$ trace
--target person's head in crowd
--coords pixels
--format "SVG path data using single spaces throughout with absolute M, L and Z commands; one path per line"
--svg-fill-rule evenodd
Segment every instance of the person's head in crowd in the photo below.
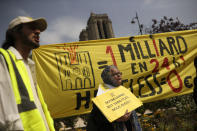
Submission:
M 120 86 L 122 83 L 122 74 L 118 69 L 116 66 L 112 65 L 111 66 L 107 66 L 103 71 L 101 74 L 101 77 L 104 83 L 107 84 L 111 85 L 115 87 Z
M 31 48 L 29 49 L 33 49 L 39 47 L 39 38 L 40 32 L 44 31 L 47 27 L 47 23 L 45 19 L 44 18 L 34 19 L 30 17 L 20 16 L 18 17 L 17 17 L 10 22 L 8 28 L 6 32 L 6 35 L 5 40 L 2 46 L 2 48 L 7 49 L 11 46 L 14 46 L 16 49 L 16 46 L 25 46 Z

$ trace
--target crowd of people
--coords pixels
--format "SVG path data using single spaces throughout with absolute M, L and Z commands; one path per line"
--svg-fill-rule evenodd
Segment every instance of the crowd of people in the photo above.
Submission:
M 47 27 L 47 21 L 43 18 L 35 19 L 28 17 L 23 16 L 19 16 L 11 21 L 6 32 L 6 37 L 1 49 L 0 50 L 0 117 L 0 131 L 7 131 L 12 130 L 23 131 L 21 130 L 30 131 L 55 131 L 53 120 L 44 101 L 42 94 L 38 85 L 36 82 L 34 62 L 30 59 L 28 57 L 32 49 L 38 48 L 40 39 L 40 33 L 44 31 Z M 139 122 L 135 111 L 130 112 L 126 111 L 124 115 L 111 123 L 108 121 L 95 104 L 93 104 L 93 108 L 90 114 L 87 127 L 87 131 L 142 131 L 142 129 Z M 108 91 L 121 85 L 122 81 L 122 74 L 116 66 L 107 66 L 102 72 L 101 77 L 104 83 L 104 87 L 100 85 L 98 89 L 97 96 L 98 96 Z M 195 77 L 194 82 L 194 99 L 197 105 L 197 77 Z M 197 56 L 194 61 L 195 67 L 197 71 Z

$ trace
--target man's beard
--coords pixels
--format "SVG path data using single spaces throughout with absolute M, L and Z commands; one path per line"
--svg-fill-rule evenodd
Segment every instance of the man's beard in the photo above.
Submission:
M 39 47 L 40 46 L 39 43 L 34 43 L 33 41 L 29 40 L 27 36 L 23 33 L 21 35 L 22 43 L 27 46 L 33 49 L 35 49 Z

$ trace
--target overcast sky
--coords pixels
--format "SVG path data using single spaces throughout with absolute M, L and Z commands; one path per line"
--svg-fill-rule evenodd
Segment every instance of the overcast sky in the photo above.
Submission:
M 87 22 L 91 12 L 99 14 L 107 13 L 112 22 L 113 29 L 116 37 L 123 37 L 130 36 L 139 35 L 138 25 L 129 23 L 134 16 L 137 11 L 139 18 L 140 22 L 146 26 L 150 26 L 152 22 L 151 20 L 154 19 L 160 20 L 164 16 L 172 17 L 174 18 L 178 17 L 183 23 L 187 24 L 193 22 L 197 22 L 197 0 L 0 0 L 0 42 L 2 43 L 5 38 L 5 32 L 7 29 L 9 22 L 14 18 L 18 16 L 30 16 L 35 18 L 40 17 L 45 17 L 48 23 L 48 27 L 46 31 L 41 34 L 41 45 L 45 44 L 64 43 L 79 41 L 79 34 L 81 30 L 86 28 Z

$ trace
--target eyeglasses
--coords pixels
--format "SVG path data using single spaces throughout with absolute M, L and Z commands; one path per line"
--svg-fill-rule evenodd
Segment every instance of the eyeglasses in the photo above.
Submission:
M 119 72 L 112 74 L 112 76 L 121 76 L 122 74 L 122 72 Z

